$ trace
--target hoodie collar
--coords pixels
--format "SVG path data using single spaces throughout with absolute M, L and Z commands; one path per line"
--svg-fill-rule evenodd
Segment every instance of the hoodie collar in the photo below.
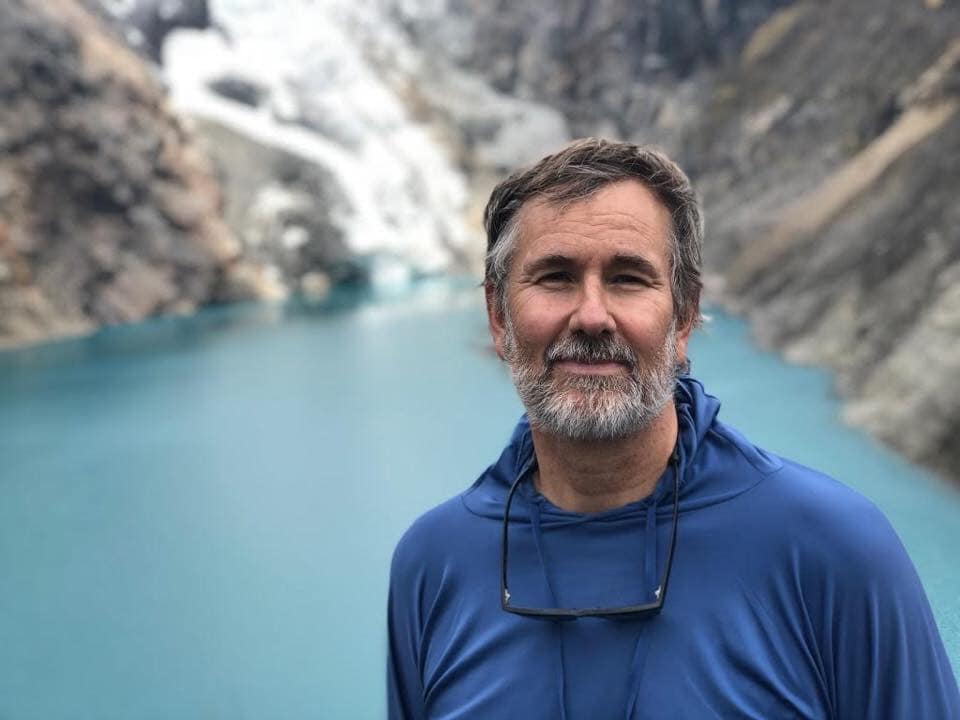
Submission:
M 775 469 L 780 465 L 775 460 L 757 450 L 737 433 L 716 419 L 721 405 L 719 400 L 706 392 L 700 382 L 687 376 L 678 379 L 675 395 L 678 424 L 677 450 L 679 457 L 678 470 L 681 475 L 681 511 L 725 500 L 754 485 L 758 477 L 751 473 L 741 479 L 723 471 L 726 464 L 719 461 L 716 448 L 705 450 L 705 446 L 718 445 L 708 436 L 713 432 L 721 441 L 719 450 L 733 450 L 743 455 L 761 470 Z M 532 472 L 536 462 L 528 419 L 524 415 L 515 427 L 508 443 L 497 462 L 486 469 L 477 480 L 461 497 L 467 509 L 480 516 L 501 520 L 506 494 L 519 474 Z M 672 471 L 669 465 L 649 498 L 603 512 L 586 514 L 566 511 L 556 507 L 537 492 L 530 483 L 522 483 L 511 511 L 511 521 L 530 522 L 530 503 L 539 503 L 544 524 L 612 520 L 620 520 L 634 515 L 641 517 L 651 502 L 657 502 L 661 513 L 671 512 L 670 504 L 661 501 L 672 491 Z

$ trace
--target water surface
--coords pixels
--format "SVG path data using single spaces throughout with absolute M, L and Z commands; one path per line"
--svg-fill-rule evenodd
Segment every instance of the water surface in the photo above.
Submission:
M 384 609 L 389 558 L 396 539 L 419 512 L 463 489 L 498 453 L 521 410 L 507 376 L 489 350 L 478 289 L 435 282 L 400 296 L 362 299 L 341 294 L 325 306 L 240 306 L 101 332 L 93 337 L 0 354 L 0 718 L 377 718 L 383 716 Z M 872 497 L 893 520 L 921 573 L 955 666 L 960 666 L 960 573 L 952 556 L 960 545 L 960 496 L 839 422 L 825 372 L 788 366 L 752 348 L 742 323 L 718 314 L 709 328 L 692 342 L 695 374 L 724 402 L 721 414 L 760 444 L 825 470 Z

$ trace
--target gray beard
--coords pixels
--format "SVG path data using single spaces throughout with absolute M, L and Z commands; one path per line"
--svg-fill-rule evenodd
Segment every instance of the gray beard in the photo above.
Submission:
M 543 370 L 539 370 L 518 345 L 512 323 L 507 316 L 505 326 L 504 355 L 531 425 L 544 432 L 569 439 L 593 441 L 626 438 L 649 426 L 661 413 L 673 397 L 679 370 L 676 360 L 676 322 L 672 321 L 663 345 L 655 355 L 648 367 L 642 367 L 634 351 L 621 340 L 612 337 L 594 338 L 580 333 L 560 338 L 548 347 L 545 353 Z M 584 362 L 621 362 L 629 369 L 627 375 L 559 376 L 552 371 L 554 363 L 562 359 Z

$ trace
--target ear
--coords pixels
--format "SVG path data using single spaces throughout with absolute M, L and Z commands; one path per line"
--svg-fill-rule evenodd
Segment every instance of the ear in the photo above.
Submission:
M 694 321 L 691 319 L 685 319 L 678 325 L 677 330 L 675 343 L 676 354 L 676 358 L 679 364 L 687 360 L 687 350 L 689 339 L 694 327 Z
M 505 330 L 504 319 L 499 307 L 496 290 L 491 283 L 487 282 L 484 285 L 489 330 L 495 351 L 500 359 L 504 361 L 503 341 Z

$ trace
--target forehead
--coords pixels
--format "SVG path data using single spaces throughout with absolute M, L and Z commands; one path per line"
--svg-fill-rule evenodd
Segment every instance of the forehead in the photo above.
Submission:
M 554 203 L 545 198 L 534 198 L 523 205 L 518 213 L 519 235 L 516 251 L 520 255 L 560 253 L 567 255 L 602 255 L 605 251 L 642 253 L 658 264 L 668 262 L 671 222 L 669 212 L 651 190 L 637 180 L 625 180 L 606 185 L 588 198 L 565 204 Z

